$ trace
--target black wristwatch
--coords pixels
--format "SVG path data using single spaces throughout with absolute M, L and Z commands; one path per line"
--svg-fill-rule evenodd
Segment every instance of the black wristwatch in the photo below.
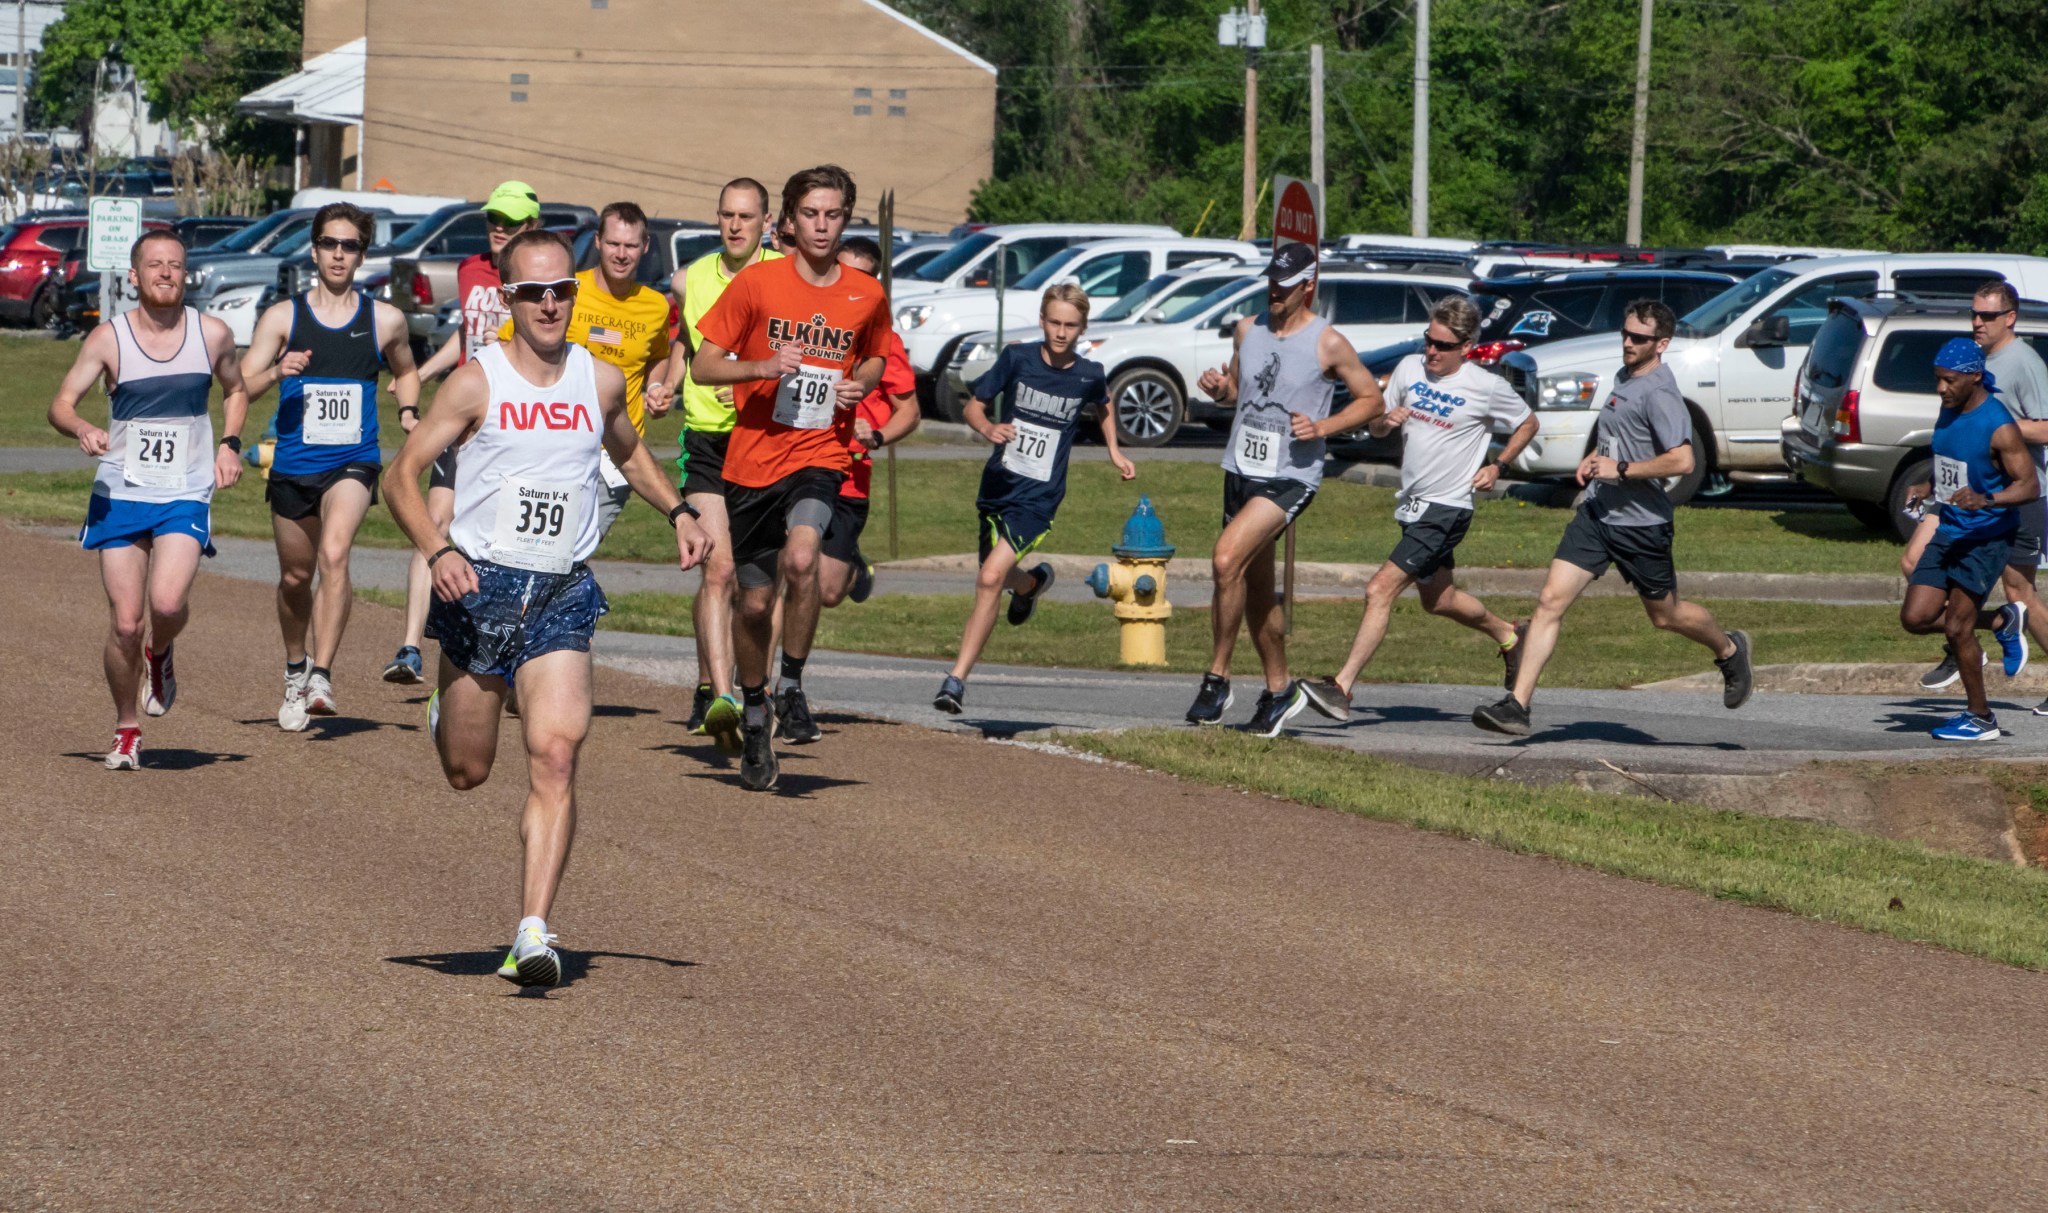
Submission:
M 887 444 L 881 430 L 877 428 L 872 431 L 865 443 L 870 451 L 878 450 Z
M 1619 461 L 1617 464 L 1617 481 L 1625 481 L 1627 478 L 1627 472 L 1630 465 L 1628 461 Z
M 679 514 L 687 514 L 694 520 L 701 520 L 701 512 L 686 501 L 680 501 L 668 514 L 668 519 L 673 526 Z
M 235 435 L 230 435 L 221 439 L 220 445 L 228 447 L 232 452 L 238 455 L 243 451 L 243 445 L 241 439 Z

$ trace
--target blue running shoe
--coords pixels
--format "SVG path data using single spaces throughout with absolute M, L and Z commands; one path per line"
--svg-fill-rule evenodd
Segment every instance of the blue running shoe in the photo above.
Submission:
M 2027 609 L 2023 603 L 2009 603 L 2000 609 L 1993 635 L 2001 647 L 2004 673 L 2009 678 L 2017 677 L 2027 666 L 2029 655 L 2028 639 L 2025 628 Z
M 423 657 L 418 647 L 407 645 L 399 648 L 391 661 L 383 671 L 382 678 L 389 683 L 405 685 L 416 685 L 424 682 Z
M 1994 715 L 1979 717 L 1966 711 L 1955 716 L 1931 730 L 1932 737 L 1938 740 L 1971 742 L 1995 740 L 2002 735 Z

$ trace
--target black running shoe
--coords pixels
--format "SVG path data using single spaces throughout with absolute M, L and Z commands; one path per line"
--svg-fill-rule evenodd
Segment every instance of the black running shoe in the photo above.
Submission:
M 949 674 L 944 680 L 933 702 L 935 710 L 951 715 L 960 715 L 964 708 L 965 686 L 962 680 Z
M 1504 690 L 1513 693 L 1518 675 L 1530 622 L 1525 620 L 1515 624 L 1513 628 L 1515 639 L 1514 645 L 1501 653 L 1504 663 Z
M 872 594 L 875 583 L 875 569 L 862 553 L 857 550 L 854 554 L 854 577 L 847 595 L 848 599 L 857 604 L 864 603 Z
M 1510 694 L 1493 704 L 1479 707 L 1472 714 L 1473 723 L 1482 730 L 1514 736 L 1527 736 L 1531 730 L 1529 710 Z
M 1728 634 L 1737 650 L 1726 659 L 1716 659 L 1716 664 L 1724 676 L 1724 707 L 1732 710 L 1740 707 L 1750 699 L 1753 689 L 1752 648 L 1750 639 L 1745 631 L 1729 630 Z
M 1296 687 L 1291 685 L 1279 692 L 1262 690 L 1253 717 L 1244 727 L 1244 731 L 1266 738 L 1278 737 L 1284 730 L 1286 723 L 1307 706 L 1306 697 L 1296 693 Z
M 743 711 L 742 732 L 743 739 L 740 778 L 742 786 L 750 790 L 765 791 L 773 787 L 780 773 L 771 737 L 773 722 L 767 703 L 745 706 Z
M 1233 697 L 1228 679 L 1214 674 L 1205 674 L 1197 697 L 1185 716 L 1187 722 L 1198 725 L 1219 723 L 1224 713 L 1232 705 Z
M 1960 674 L 1955 655 L 1951 646 L 1944 644 L 1942 659 L 1921 677 L 1919 684 L 1923 690 L 1936 691 L 1946 689 L 1959 680 Z
M 823 735 L 812 718 L 804 691 L 800 686 L 793 686 L 778 693 L 776 700 L 777 725 L 775 731 L 776 738 L 792 744 L 808 744 L 819 739 Z
M 1034 589 L 1028 594 L 1021 595 L 1013 593 L 1007 611 L 1007 622 L 1013 626 L 1020 626 L 1030 619 L 1040 598 L 1053 584 L 1056 573 L 1050 563 L 1041 563 L 1030 571 L 1036 582 Z
M 1346 724 L 1350 719 L 1352 704 L 1351 696 L 1332 678 L 1324 678 L 1317 681 L 1299 680 L 1294 684 L 1293 693 L 1302 698 L 1304 704 L 1330 720 Z
M 694 692 L 689 716 L 684 726 L 687 732 L 693 735 L 703 735 L 705 731 L 705 718 L 710 705 L 716 698 L 716 692 L 710 684 L 698 684 Z

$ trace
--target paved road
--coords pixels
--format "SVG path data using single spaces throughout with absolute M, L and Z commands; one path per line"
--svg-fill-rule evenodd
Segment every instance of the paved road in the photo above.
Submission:
M 827 715 L 828 738 L 788 759 L 781 796 L 748 796 L 705 746 L 680 739 L 669 689 L 605 669 L 581 787 L 583 834 L 555 924 L 566 935 L 568 986 L 536 999 L 488 977 L 510 923 L 519 752 L 507 736 L 496 782 L 465 796 L 441 784 L 421 735 L 417 693 L 344 676 L 345 717 L 293 736 L 271 726 L 272 688 L 248 677 L 249 638 L 270 631 L 265 587 L 208 574 L 179 654 L 183 698 L 146 732 L 155 770 L 116 776 L 95 765 L 108 729 L 97 683 L 98 591 L 89 559 L 53 541 L 2 528 L 1 751 L 10 775 L 0 814 L 13 854 L 4 899 L 16 981 L 1 1022 L 10 1048 L 0 1091 L 0 1208 L 415 1208 L 1048 1210 L 2011 1209 L 2035 1202 L 2045 1182 L 2047 981 L 2038 975 L 1395 827 L 966 737 Z M 395 613 L 365 604 L 356 649 L 395 629 Z

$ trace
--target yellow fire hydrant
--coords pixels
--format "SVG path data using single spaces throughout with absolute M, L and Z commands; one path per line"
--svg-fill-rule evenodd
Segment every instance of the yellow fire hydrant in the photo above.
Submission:
M 1114 615 L 1120 622 L 1120 660 L 1127 665 L 1166 665 L 1164 623 L 1173 613 L 1166 595 L 1167 564 L 1176 549 L 1165 541 L 1163 526 L 1147 496 L 1143 496 L 1125 525 L 1120 542 L 1111 549 L 1116 565 L 1099 564 L 1086 581 L 1097 597 L 1114 599 Z

